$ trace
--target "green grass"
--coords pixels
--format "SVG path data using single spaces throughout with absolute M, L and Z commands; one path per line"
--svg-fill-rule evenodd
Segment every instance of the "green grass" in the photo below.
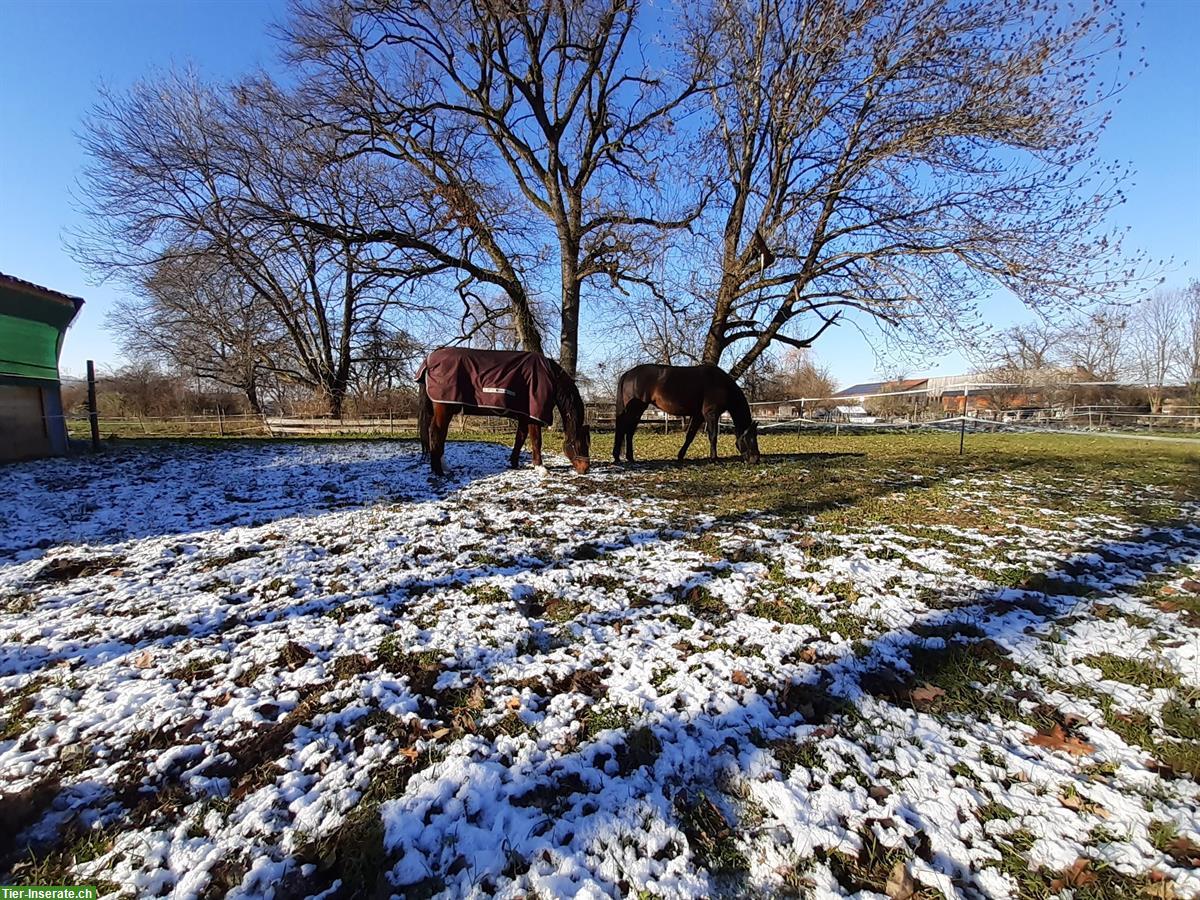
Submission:
M 1129 745 L 1138 747 L 1178 775 L 1200 780 L 1200 710 L 1196 707 L 1200 699 L 1200 692 L 1188 691 L 1177 694 L 1164 704 L 1161 715 L 1164 727 L 1156 728 L 1147 714 L 1137 711 L 1126 713 L 1117 712 L 1110 698 L 1104 697 L 1101 704 L 1105 725 Z
M 1096 478 L 1107 484 L 1167 487 L 1181 496 L 1197 496 L 1196 465 L 1200 455 L 1193 446 L 1134 442 L 1097 436 L 1053 435 L 981 435 L 970 438 L 965 456 L 958 456 L 958 436 L 934 434 L 845 436 L 764 434 L 759 438 L 765 461 L 757 467 L 729 458 L 715 465 L 699 462 L 671 468 L 670 478 L 664 478 L 662 465 L 652 465 L 644 475 L 638 475 L 639 465 L 630 466 L 634 481 L 653 481 L 658 494 L 705 511 L 736 513 L 757 509 L 793 514 L 824 514 L 834 522 L 840 518 L 837 510 L 850 505 L 871 519 L 889 518 L 913 493 L 933 500 L 936 508 L 966 507 L 962 497 L 972 479 L 1016 474 L 1036 481 L 1047 476 Z M 1029 522 L 1043 519 L 1032 506 L 1058 508 L 1077 513 L 1107 511 L 1112 504 L 1135 504 L 1133 498 L 1084 496 L 1065 490 L 1052 497 L 1040 494 L 1020 515 Z M 637 451 L 641 461 L 669 460 L 677 449 L 678 436 L 645 433 L 638 436 Z M 975 524 L 989 524 L 987 511 L 962 509 L 954 518 Z M 945 518 L 910 509 L 908 518 L 949 524 Z M 722 454 L 732 458 L 732 439 L 723 437 Z M 945 484 L 951 478 L 967 479 L 963 485 Z
M 464 592 L 481 604 L 503 604 L 510 600 L 509 592 L 499 585 L 488 583 L 474 583 L 464 588 Z
M 0 699 L 0 741 L 16 740 L 26 733 L 31 725 L 28 715 L 35 706 L 35 697 L 45 685 L 46 679 L 41 676 L 33 679 L 21 688 L 11 692 Z
M 737 845 L 737 834 L 720 810 L 703 792 L 689 802 L 677 803 L 679 809 L 680 827 L 685 834 L 699 864 L 716 875 L 729 875 L 749 871 L 749 862 Z
M 779 765 L 784 778 L 788 778 L 797 766 L 811 770 L 824 767 L 824 761 L 819 751 L 815 741 L 806 741 L 800 742 L 785 740 L 773 741 L 769 746 Z
M 606 730 L 629 729 L 637 720 L 637 714 L 631 708 L 604 703 L 597 703 L 589 708 L 582 718 L 581 738 L 586 741 L 593 740 L 597 735 Z
M 31 852 L 16 860 L 5 874 L 12 876 L 17 884 L 36 885 L 70 885 L 85 882 L 98 888 L 101 894 L 116 893 L 122 886 L 109 881 L 98 881 L 94 878 L 82 879 L 73 872 L 76 867 L 96 859 L 111 849 L 119 830 L 115 828 L 94 828 L 81 831 L 72 830 L 61 846 L 47 853 L 37 853 Z
M 1133 685 L 1141 685 L 1150 688 L 1178 688 L 1180 684 L 1179 676 L 1155 662 L 1145 658 L 1106 653 L 1088 656 L 1079 661 L 1099 670 L 1105 679 Z
M 783 599 L 766 599 L 755 601 L 748 610 L 749 614 L 784 624 L 813 626 L 824 636 L 836 631 L 843 639 L 854 640 L 865 637 L 867 620 L 847 612 L 830 610 L 812 605 L 799 598 Z
M 684 600 L 690 612 L 697 618 L 716 624 L 720 624 L 729 620 L 732 616 L 728 606 L 705 587 L 701 585 L 689 589 L 684 596 Z

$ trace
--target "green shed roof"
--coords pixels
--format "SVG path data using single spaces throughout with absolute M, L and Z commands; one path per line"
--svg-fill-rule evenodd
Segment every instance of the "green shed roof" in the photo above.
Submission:
M 13 377 L 52 381 L 59 381 L 58 361 L 63 335 L 84 301 L 79 298 L 36 285 L 0 272 L 0 377 Z

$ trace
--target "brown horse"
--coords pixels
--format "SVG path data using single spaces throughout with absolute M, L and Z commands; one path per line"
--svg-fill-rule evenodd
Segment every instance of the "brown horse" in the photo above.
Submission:
M 625 440 L 627 461 L 633 462 L 633 435 L 646 408 L 652 404 L 670 415 L 690 417 L 688 431 L 677 458 L 683 459 L 701 424 L 706 424 L 710 443 L 710 459 L 716 460 L 720 415 L 729 412 L 734 424 L 737 448 L 745 461 L 755 465 L 760 459 L 757 443 L 757 427 L 744 394 L 733 378 L 718 366 L 708 365 L 681 367 L 646 364 L 634 367 L 620 376 L 617 387 L 616 430 L 613 455 L 614 461 L 620 462 L 621 442 Z
M 534 466 L 542 467 L 542 427 L 552 424 L 553 408 L 557 407 L 563 420 L 564 452 L 577 472 L 584 475 L 589 469 L 590 430 L 584 421 L 583 403 L 574 380 L 554 361 L 536 353 L 513 351 L 491 351 L 444 347 L 430 353 L 418 374 L 419 392 L 418 424 L 423 452 L 429 455 L 434 474 L 445 475 L 442 465 L 446 437 L 451 420 L 457 413 L 502 416 L 516 420 L 517 430 L 509 465 L 517 468 L 523 443 L 528 435 Z

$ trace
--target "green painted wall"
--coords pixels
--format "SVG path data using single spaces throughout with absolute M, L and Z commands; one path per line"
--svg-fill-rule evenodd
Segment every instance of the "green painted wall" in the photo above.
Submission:
M 27 378 L 55 382 L 59 381 L 58 360 L 64 331 L 75 315 L 75 306 L 68 299 L 58 300 L 36 295 L 0 283 L 0 378 Z
M 53 325 L 0 313 L 0 375 L 5 375 L 59 381 L 58 354 L 61 331 Z

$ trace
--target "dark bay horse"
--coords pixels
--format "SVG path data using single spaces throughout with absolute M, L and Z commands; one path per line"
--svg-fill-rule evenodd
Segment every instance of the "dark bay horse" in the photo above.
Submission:
M 620 462 L 621 444 L 625 440 L 627 461 L 633 462 L 633 435 L 646 408 L 652 404 L 670 415 L 690 417 L 689 427 L 678 457 L 682 461 L 702 422 L 707 426 L 710 445 L 710 459 L 716 460 L 720 415 L 727 410 L 733 420 L 737 447 L 745 461 L 755 465 L 760 459 L 757 443 L 757 427 L 752 418 L 749 403 L 734 379 L 714 364 L 684 367 L 645 364 L 634 367 L 620 376 L 617 387 L 616 430 L 613 455 L 614 461 Z
M 520 351 L 493 351 L 443 347 L 430 353 L 418 373 L 419 395 L 418 421 L 422 450 L 429 455 L 433 473 L 444 476 L 442 462 L 446 438 L 451 420 L 457 413 L 511 417 L 518 423 L 510 464 L 514 469 L 519 463 L 521 449 L 528 435 L 534 466 L 542 467 L 542 428 L 551 424 L 554 407 L 558 409 L 563 422 L 564 452 L 577 472 L 584 475 L 589 469 L 590 430 L 585 421 L 583 402 L 573 379 L 554 361 L 539 354 Z

